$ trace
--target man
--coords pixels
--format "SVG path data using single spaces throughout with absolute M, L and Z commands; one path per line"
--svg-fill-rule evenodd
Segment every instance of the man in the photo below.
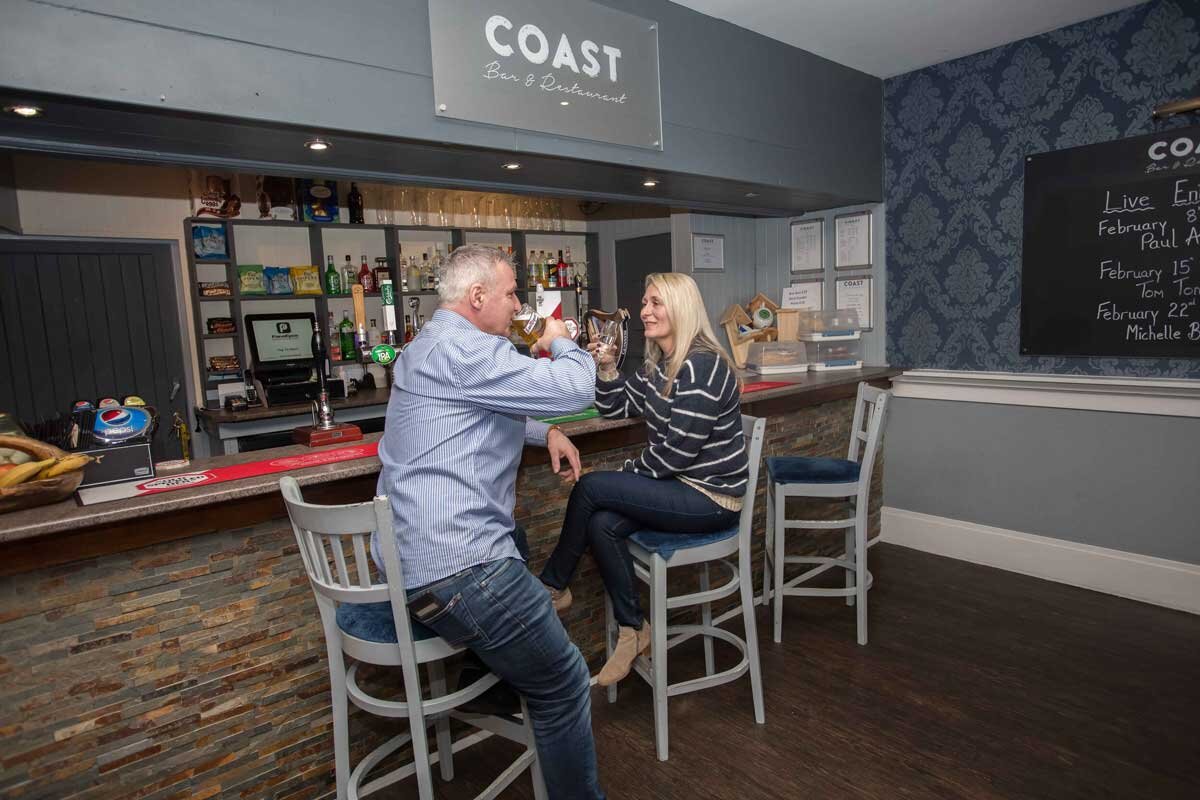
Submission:
M 569 339 L 563 322 L 550 318 L 536 347 L 552 354 L 553 360 L 522 357 L 505 337 L 520 303 L 511 262 L 494 248 L 470 244 L 453 251 L 440 277 L 440 307 L 397 362 L 384 435 L 378 451 L 382 466 L 377 490 L 390 498 L 410 612 L 450 643 L 468 646 L 490 669 L 526 697 L 546 785 L 551 798 L 601 798 L 591 728 L 589 675 L 585 662 L 555 614 L 546 588 L 528 571 L 518 546 L 513 512 L 517 471 L 524 443 L 547 446 L 554 471 L 577 480 L 580 468 L 577 450 L 557 428 L 529 418 L 578 412 L 594 400 L 595 361 Z

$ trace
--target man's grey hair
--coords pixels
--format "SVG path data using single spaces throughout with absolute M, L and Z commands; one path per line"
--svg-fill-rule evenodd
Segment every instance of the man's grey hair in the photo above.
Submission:
M 438 276 L 439 280 L 438 292 L 442 306 L 454 304 L 465 297 L 472 285 L 478 283 L 489 289 L 493 288 L 496 281 L 496 264 L 502 263 L 512 267 L 512 262 L 508 255 L 502 251 L 490 246 L 479 244 L 468 244 L 455 249 L 440 267 Z

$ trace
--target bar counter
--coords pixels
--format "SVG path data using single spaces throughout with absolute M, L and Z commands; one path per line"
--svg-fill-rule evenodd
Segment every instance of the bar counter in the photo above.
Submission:
M 371 457 L 84 507 L 73 500 L 0 516 L 0 675 L 0 726 L 7 744 L 0 773 L 0 797 L 179 798 L 222 796 L 309 798 L 327 796 L 333 784 L 324 642 L 315 606 L 276 484 L 283 473 L 295 477 L 313 503 L 361 502 L 373 496 L 380 462 Z M 773 377 L 794 384 L 744 395 L 743 412 L 768 418 L 763 455 L 845 456 L 857 382 L 887 387 L 898 369 L 872 369 Z M 516 517 L 529 536 L 532 569 L 538 570 L 557 539 L 570 487 L 550 470 L 545 449 L 528 447 L 518 476 Z M 639 452 L 647 437 L 642 421 L 593 419 L 561 426 L 580 450 L 585 470 L 614 469 Z M 576 600 L 563 622 L 594 669 L 603 659 L 603 590 L 591 560 L 586 558 L 572 587 Z M 293 446 L 194 461 L 187 471 L 312 453 L 307 447 Z M 387 730 L 352 713 L 351 734 L 365 749 Z M 824 545 L 799 542 L 795 552 L 840 549 L 841 533 L 835 531 Z M 871 528 L 877 533 L 882 469 L 875 470 Z M 764 469 L 756 503 L 756 530 L 762 533 Z M 761 536 L 752 571 L 761 571 Z

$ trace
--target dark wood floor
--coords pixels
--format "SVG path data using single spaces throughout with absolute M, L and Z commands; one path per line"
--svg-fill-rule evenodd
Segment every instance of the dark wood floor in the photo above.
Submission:
M 872 548 L 871 643 L 863 648 L 854 643 L 854 613 L 838 599 L 789 598 L 785 611 L 783 645 L 771 643 L 767 610 L 759 608 L 759 631 L 766 696 L 766 726 L 754 725 L 748 679 L 670 701 L 671 759 L 664 764 L 655 760 L 650 692 L 640 678 L 627 678 L 615 706 L 595 689 L 593 707 L 601 779 L 610 798 L 945 798 L 991 799 L 1200 798 L 1200 617 L 888 545 Z M 488 741 L 457 760 L 457 780 L 436 786 L 440 798 L 469 798 L 502 768 L 509 744 Z M 672 681 L 702 673 L 702 649 L 690 642 L 672 651 Z M 502 797 L 532 797 L 528 779 L 523 778 Z

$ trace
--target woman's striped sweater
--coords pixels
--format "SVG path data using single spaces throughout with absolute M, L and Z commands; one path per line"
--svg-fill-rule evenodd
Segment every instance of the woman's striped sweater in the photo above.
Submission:
M 724 359 L 709 351 L 693 350 L 681 366 L 668 397 L 662 397 L 660 391 L 667 378 L 660 365 L 655 365 L 651 376 L 644 365 L 635 375 L 610 381 L 596 380 L 596 408 L 606 418 L 644 417 L 649 434 L 648 445 L 637 458 L 626 463 L 625 470 L 655 478 L 679 477 L 707 492 L 741 498 L 749 476 L 740 409 L 740 391 L 737 380 Z

